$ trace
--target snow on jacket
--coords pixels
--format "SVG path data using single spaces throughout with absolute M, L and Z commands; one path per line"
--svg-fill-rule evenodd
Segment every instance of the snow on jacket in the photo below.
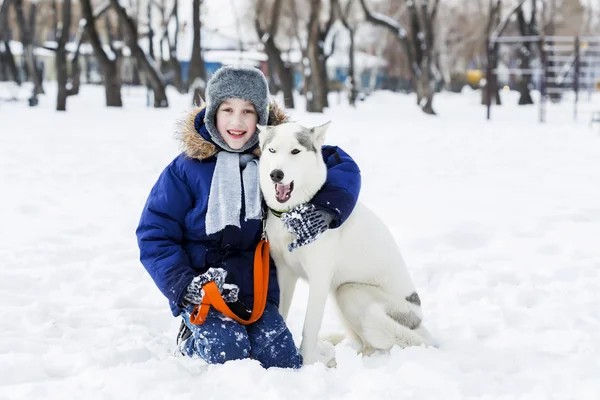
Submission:
M 228 271 L 227 282 L 238 285 L 240 289 L 240 300 L 251 307 L 253 303 L 253 259 L 256 246 L 260 239 L 262 228 L 260 220 L 244 220 L 243 209 L 240 219 L 240 227 L 227 226 L 221 231 L 207 236 L 205 229 L 205 218 L 212 178 L 216 164 L 217 149 L 203 123 L 204 108 L 193 110 L 181 123 L 177 135 L 182 144 L 183 152 L 164 169 L 151 191 L 143 209 L 136 233 L 140 250 L 140 260 L 160 290 L 169 300 L 172 313 L 176 316 L 181 313 L 184 292 L 194 276 L 204 272 L 210 267 L 221 267 Z M 328 169 L 326 183 L 310 202 L 335 216 L 330 228 L 338 227 L 349 216 L 357 202 L 361 184 L 360 171 L 355 162 L 342 150 L 333 146 L 323 146 L 323 157 Z M 268 300 L 278 305 L 279 295 L 275 266 L 271 258 Z M 287 121 L 287 116 L 274 104 L 269 113 L 269 125 L 276 125 Z M 248 151 L 260 156 L 260 149 L 256 146 Z

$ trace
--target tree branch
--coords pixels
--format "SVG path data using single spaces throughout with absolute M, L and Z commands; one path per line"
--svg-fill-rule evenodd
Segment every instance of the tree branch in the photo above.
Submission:
M 499 37 L 500 37 L 508 25 L 509 22 L 512 15 L 520 9 L 526 0 L 519 0 L 518 4 L 506 15 L 504 20 L 500 23 L 492 33 L 491 36 L 490 41 L 490 45 L 493 45 L 493 42 Z
M 275 0 L 273 7 L 273 11 L 271 17 L 271 26 L 269 30 L 270 35 L 274 37 L 277 33 L 278 30 L 281 11 L 282 5 L 282 1 L 280 0 Z
M 336 19 L 336 6 L 335 8 L 333 4 L 330 4 L 329 13 L 329 17 L 327 22 L 322 32 L 323 37 L 326 37 L 329 31 L 334 23 Z M 332 0 L 331 3 L 332 3 L 336 0 Z
M 361 4 L 366 16 L 367 20 L 372 23 L 378 25 L 385 27 L 390 30 L 401 39 L 406 38 L 407 32 L 404 28 L 399 21 L 395 21 L 395 20 L 383 14 L 375 12 L 371 12 L 366 5 L 365 0 L 360 0 Z

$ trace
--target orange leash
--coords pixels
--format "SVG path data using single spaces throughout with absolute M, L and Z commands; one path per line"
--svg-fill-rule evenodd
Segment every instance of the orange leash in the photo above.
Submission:
M 269 278 L 269 241 L 262 239 L 257 246 L 254 257 L 254 303 L 251 315 L 248 320 L 244 320 L 231 311 L 227 304 L 223 299 L 216 284 L 212 281 L 207 283 L 203 287 L 205 294 L 203 298 L 202 304 L 195 306 L 190 316 L 190 323 L 197 325 L 203 324 L 205 321 L 211 306 L 228 317 L 242 324 L 247 325 L 257 321 L 262 315 L 266 306 Z

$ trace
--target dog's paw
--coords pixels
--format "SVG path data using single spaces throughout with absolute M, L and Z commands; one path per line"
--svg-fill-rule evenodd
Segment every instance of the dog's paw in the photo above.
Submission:
M 317 343 L 316 356 L 316 362 L 321 362 L 329 368 L 334 368 L 338 365 L 335 356 L 335 347 L 331 342 L 327 341 L 321 341 Z

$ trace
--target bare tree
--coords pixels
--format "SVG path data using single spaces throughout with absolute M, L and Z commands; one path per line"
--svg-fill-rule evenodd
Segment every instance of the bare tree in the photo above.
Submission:
M 500 18 L 502 6 L 501 0 L 489 0 L 489 15 L 486 33 L 485 51 L 487 56 L 486 75 L 485 85 L 482 89 L 482 104 L 491 104 L 492 98 L 492 91 L 496 105 L 501 105 L 501 100 L 497 80 L 497 74 L 494 72 L 498 65 L 497 55 L 498 51 L 498 44 L 494 42 L 490 42 L 490 38 L 493 36 L 493 32 L 500 26 Z
M 8 39 L 0 39 L 0 80 L 14 81 L 17 85 L 21 86 L 21 78 L 15 60 L 14 56 L 12 53 Z
M 86 36 L 86 30 L 87 20 L 83 17 L 79 22 L 77 32 L 74 39 L 74 43 L 76 44 L 75 51 L 67 57 L 71 64 L 70 81 L 67 85 L 69 86 L 67 92 L 68 96 L 76 95 L 79 93 L 81 72 L 80 63 L 81 46 Z M 93 19 L 95 20 L 104 14 L 110 7 L 110 1 L 106 1 L 93 11 Z
M 271 14 L 266 18 L 271 24 L 264 28 L 260 20 L 260 11 L 266 8 L 264 0 L 257 0 L 256 5 L 255 28 L 259 37 L 265 48 L 268 58 L 270 82 L 270 87 L 279 86 L 283 92 L 285 107 L 294 109 L 293 86 L 294 82 L 292 69 L 290 65 L 285 63 L 282 58 L 282 54 L 275 41 L 279 26 L 281 14 L 282 0 L 275 0 L 273 5 Z M 274 79 L 276 75 L 278 79 Z
M 154 4 L 152 1 L 147 1 L 147 17 L 148 23 L 147 30 L 148 28 L 147 36 L 148 40 L 149 58 L 156 59 L 155 55 L 154 46 L 154 32 L 152 24 L 153 17 L 152 12 Z
M 322 4 L 321 0 L 310 0 L 310 11 L 307 31 L 308 29 L 307 53 L 309 65 L 309 72 L 307 83 L 307 111 L 312 112 L 323 112 L 325 105 L 323 101 L 325 97 L 325 86 L 328 82 L 323 82 L 321 78 L 323 75 L 322 69 L 323 65 L 321 58 L 323 57 L 323 45 L 319 40 L 321 36 L 320 23 L 319 19 L 322 9 Z
M 326 66 L 327 58 L 333 53 L 333 49 L 326 54 L 324 46 L 327 37 L 335 20 L 335 7 L 330 4 L 329 17 L 324 27 L 321 25 L 320 18 L 323 11 L 323 2 L 319 0 L 310 0 L 310 6 L 307 27 L 307 41 L 305 53 L 305 57 L 308 62 L 308 68 L 305 74 L 305 83 L 306 87 L 305 91 L 307 99 L 307 111 L 312 112 L 323 112 L 324 108 L 328 107 L 328 79 Z
M 174 79 L 175 81 L 175 85 L 180 93 L 186 93 L 188 90 L 188 85 L 184 82 L 181 71 L 181 65 L 177 57 L 177 51 L 179 42 L 178 37 L 179 36 L 180 24 L 178 10 L 178 0 L 174 0 L 174 3 L 170 18 L 174 20 L 174 34 L 172 38 L 168 35 L 169 55 L 169 60 L 171 67 L 175 75 Z
M 292 21 L 292 28 L 293 36 L 295 37 L 297 45 L 301 53 L 301 59 L 300 66 L 302 70 L 303 84 L 301 91 L 304 96 L 308 99 L 309 93 L 309 87 L 308 83 L 310 75 L 310 69 L 306 44 L 308 42 L 302 36 L 300 28 L 301 24 L 301 20 L 299 12 L 297 8 L 297 3 L 295 0 L 291 2 L 290 14 Z
M 417 103 L 422 106 L 422 110 L 428 114 L 435 114 L 433 107 L 433 99 L 435 92 L 435 82 L 434 37 L 434 24 L 440 0 L 433 0 L 432 5 L 429 5 L 429 0 L 406 0 L 411 29 L 410 35 L 400 22 L 386 15 L 370 11 L 366 4 L 366 0 L 360 0 L 368 21 L 376 25 L 386 28 L 394 34 L 401 44 L 410 66 L 412 82 L 414 82 L 417 95 Z
M 348 0 L 343 11 L 339 0 L 332 0 L 337 8 L 340 19 L 342 23 L 349 33 L 350 43 L 348 51 L 349 66 L 348 70 L 349 88 L 349 101 L 350 105 L 355 106 L 358 91 L 355 73 L 355 39 L 356 27 L 350 21 L 350 13 L 355 0 Z
M 3 0 L 2 4 L 0 6 L 0 37 L 4 37 L 4 33 L 8 28 L 8 14 L 9 6 L 15 1 L 13 0 Z
M 17 66 L 9 44 L 9 36 L 8 13 L 9 7 L 13 2 L 13 0 L 4 0 L 0 7 L 0 76 L 7 80 L 12 80 L 20 86 L 21 84 L 21 80 Z
M 328 101 L 329 85 L 329 80 L 327 72 L 327 61 L 331 55 L 335 52 L 335 48 L 336 38 L 334 33 L 331 42 L 331 48 L 327 52 L 325 48 L 325 44 L 329 35 L 332 30 L 331 29 L 336 20 L 336 12 L 337 8 L 335 5 L 336 0 L 330 0 L 329 9 L 329 15 L 325 25 L 319 24 L 319 49 L 321 53 L 319 56 L 319 60 L 321 64 L 319 71 L 321 73 L 320 82 L 322 82 L 324 89 L 321 95 L 323 96 L 322 101 L 325 107 L 329 107 Z
M 202 0 L 193 0 L 193 10 L 192 14 L 193 26 L 193 39 L 192 52 L 187 80 L 188 84 L 193 86 L 194 93 L 192 103 L 196 105 L 200 105 L 203 104 L 203 99 L 205 95 L 206 75 L 205 67 L 201 52 L 201 20 L 200 20 Z
M 134 57 L 149 81 L 154 93 L 154 107 L 158 108 L 163 107 L 168 107 L 168 100 L 166 95 L 164 79 L 153 61 L 147 57 L 139 45 L 137 38 L 137 27 L 134 21 L 128 14 L 125 8 L 120 4 L 118 0 L 110 0 L 113 7 L 116 11 L 119 17 L 119 21 L 125 29 L 126 41 L 133 57 Z
M 30 3 L 29 24 L 27 24 L 23 8 L 23 0 L 17 0 L 14 2 L 18 22 L 20 29 L 21 40 L 23 45 L 23 50 L 28 78 L 32 80 L 34 86 L 32 94 L 28 101 L 30 106 L 36 106 L 38 103 L 38 95 L 44 93 L 41 72 L 38 67 L 34 51 L 35 24 L 37 5 L 36 3 Z
M 162 43 L 166 42 L 168 50 L 169 48 L 168 60 L 165 66 L 164 70 L 168 71 L 173 77 L 173 86 L 181 93 L 187 93 L 187 85 L 183 82 L 180 63 L 177 57 L 178 37 L 179 25 L 178 4 L 178 0 L 174 0 L 171 12 L 167 16 L 164 3 L 160 6 L 161 14 L 163 17 L 163 25 L 164 29 L 161 39 L 161 64 L 163 59 L 162 51 L 163 47 Z M 169 29 L 172 20 L 174 24 L 174 34 L 172 38 Z
M 490 17 L 488 27 L 489 33 L 487 45 L 488 60 L 487 65 L 485 99 L 487 105 L 491 104 L 491 91 L 496 90 L 496 103 L 500 105 L 500 99 L 498 90 L 496 69 L 498 65 L 498 43 L 496 40 L 502 35 L 509 25 L 513 15 L 518 14 L 526 0 L 519 0 L 509 12 L 504 17 L 500 22 L 501 0 L 497 0 L 495 5 L 490 1 Z M 489 118 L 490 109 L 488 105 L 488 120 Z
M 66 111 L 66 101 L 69 94 L 67 86 L 68 75 L 67 66 L 67 57 L 66 44 L 69 38 L 69 33 L 71 22 L 71 0 L 63 0 L 62 7 L 60 30 L 58 29 L 59 25 L 57 22 L 57 31 L 55 36 L 57 40 L 57 45 L 55 58 L 57 75 L 57 83 L 58 87 L 57 96 L 57 111 Z M 53 1 L 55 12 L 54 14 L 57 21 L 58 10 L 56 4 L 56 0 Z
M 536 0 L 531 0 L 531 12 L 529 21 L 526 21 L 522 3 L 517 10 L 517 18 L 519 30 L 522 36 L 534 36 L 538 35 L 537 21 L 536 16 L 537 13 Z M 518 102 L 519 105 L 533 104 L 533 100 L 530 93 L 531 79 L 531 73 L 528 71 L 520 76 L 517 84 L 520 95 Z M 520 62 L 520 68 L 528 70 L 530 69 L 532 54 L 531 42 L 527 41 L 520 44 L 518 51 L 518 58 Z
M 102 46 L 95 22 L 96 19 L 93 12 L 90 0 L 81 0 L 82 12 L 86 22 L 85 27 L 88 39 L 93 49 L 96 60 L 99 62 L 104 79 L 106 101 L 106 105 L 110 107 L 122 107 L 121 90 L 121 78 L 118 69 L 117 63 L 114 55 L 109 57 Z

